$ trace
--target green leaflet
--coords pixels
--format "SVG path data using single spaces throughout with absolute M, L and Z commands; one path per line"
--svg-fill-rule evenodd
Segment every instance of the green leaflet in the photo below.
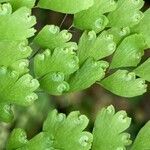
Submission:
M 130 28 L 128 27 L 121 28 L 113 27 L 107 30 L 108 33 L 113 35 L 113 39 L 116 44 L 118 45 L 125 37 L 129 36 L 130 32 Z
M 49 49 L 45 50 L 42 54 L 37 54 L 34 61 L 34 67 L 35 73 L 37 77 L 41 77 L 45 75 L 50 72 L 62 72 L 66 75 L 72 74 L 74 72 L 79 68 L 78 63 L 79 62 L 75 52 L 71 49 L 67 48 L 63 49 L 64 48 L 56 48 L 52 54 Z
M 4 103 L 0 103 L 0 121 L 3 120 L 5 122 L 11 122 L 13 118 L 13 113 L 11 109 L 11 106 L 8 104 Z
M 69 85 L 65 80 L 65 75 L 63 73 L 59 72 L 51 72 L 47 74 L 43 77 L 39 79 L 40 85 L 41 88 L 44 89 L 44 90 L 52 95 L 60 95 L 69 90 Z
M 72 38 L 72 34 L 70 33 L 66 30 L 64 30 L 60 31 L 60 28 L 58 26 L 50 25 L 46 25 L 38 34 L 35 38 L 33 42 L 37 45 L 44 49 L 48 48 L 53 50 L 54 48 L 59 47 L 66 47 L 71 45 L 70 43 L 66 43 Z M 76 48 L 77 47 L 76 45 L 72 45 L 72 46 Z M 72 41 L 71 43 L 73 43 Z
M 53 95 L 60 95 L 64 92 L 65 92 L 69 90 L 69 86 L 67 82 L 65 81 L 65 77 L 75 72 L 79 67 L 79 62 L 78 57 L 77 57 L 75 52 L 73 51 L 71 47 L 69 48 L 56 48 L 52 53 L 49 49 L 45 50 L 42 54 L 37 54 L 37 55 L 34 60 L 34 70 L 35 74 L 39 79 L 40 83 L 40 87 L 49 93 Z
M 125 38 L 118 47 L 113 56 L 113 57 L 110 67 L 112 69 L 116 68 L 125 67 L 137 66 L 137 65 L 141 60 L 141 58 L 144 54 L 144 50 L 146 46 L 145 42 L 142 36 L 137 34 L 132 34 L 134 35 L 131 35 Z
M 133 97 L 141 95 L 146 92 L 147 85 L 146 85 L 144 80 L 140 78 L 138 78 L 136 79 L 135 73 L 131 72 L 129 72 L 126 70 L 119 70 L 117 71 L 111 75 L 107 77 L 99 83 L 103 86 L 103 87 L 115 94 L 120 96 L 127 97 Z
M 108 63 L 104 61 L 95 61 L 91 58 L 89 58 L 81 67 L 79 70 L 72 75 L 68 81 L 69 85 L 70 85 L 70 89 L 69 92 L 78 91 L 85 89 L 89 87 L 97 81 L 99 81 L 105 76 L 105 72 L 108 67 Z
M 13 117 L 10 107 L 10 104 L 15 104 L 24 106 L 29 105 L 33 103 L 33 101 L 37 99 L 37 95 L 33 92 L 38 88 L 39 85 L 38 81 L 34 79 L 28 74 L 29 70 L 28 68 L 29 62 L 27 58 L 31 55 L 32 49 L 28 46 L 28 42 L 27 38 L 33 36 L 35 31 L 32 27 L 36 22 L 35 17 L 31 16 L 30 17 L 31 11 L 31 10 L 25 7 L 22 7 L 18 9 L 14 12 L 12 14 L 12 6 L 8 3 L 3 3 L 5 4 L 0 4 L 0 87 L 1 85 L 0 94 L 0 120 L 8 122 L 12 121 Z
M 150 143 L 149 139 L 150 135 L 150 121 L 148 122 L 147 122 L 145 126 L 140 130 L 135 140 L 135 142 L 134 142 L 132 147 L 131 150 L 149 150 L 150 148 Z
M 71 150 L 69 149 L 76 150 L 89 150 L 91 147 L 92 138 L 92 134 L 83 130 L 85 129 L 88 123 L 88 119 L 85 115 L 81 115 L 78 111 L 71 112 L 67 117 L 63 114 L 58 114 L 56 110 L 52 110 L 49 114 L 43 126 L 43 132 L 40 133 L 31 139 L 32 140 L 27 141 L 26 136 L 26 135 L 23 130 L 19 129 L 15 129 L 10 136 L 10 137 L 7 144 L 7 150 L 15 150 L 13 149 L 22 150 L 33 150 L 37 149 L 44 150 L 48 149 L 52 150 L 56 149 L 60 149 Z
M 93 143 L 92 150 L 121 150 L 125 149 L 125 146 L 131 145 L 130 134 L 126 133 L 124 133 L 124 129 L 125 130 L 129 127 L 131 122 L 131 118 L 127 117 L 127 115 L 125 111 L 119 111 L 115 113 L 115 110 L 113 106 L 112 105 L 105 108 L 103 108 L 98 114 L 94 125 L 93 136 Z
M 91 31 L 89 32 L 85 31 L 81 37 L 79 42 L 78 55 L 80 62 L 81 65 L 87 58 L 92 57 L 96 60 L 99 60 L 110 55 L 115 51 L 116 45 L 113 40 L 113 36 L 112 34 L 108 34 L 107 31 L 102 32 L 97 38 L 95 31 Z
M 16 61 L 24 59 L 30 56 L 30 55 L 32 51 L 32 49 L 28 46 L 28 42 L 26 41 L 3 41 L 1 42 L 0 40 L 0 51 L 1 57 L 0 62 L 0 66 L 8 66 L 12 65 L 12 63 L 16 62 Z
M 16 149 L 22 146 L 23 145 L 24 145 L 28 142 L 26 133 L 24 133 L 26 132 L 22 129 L 17 128 L 19 129 L 14 129 L 11 134 L 8 140 L 8 142 L 6 146 L 6 149 L 9 150 Z
M 16 10 L 21 7 L 25 6 L 29 8 L 31 8 L 35 5 L 35 1 L 37 0 L 8 0 L 8 1 L 12 6 L 13 10 Z
M 55 139 L 53 146 L 59 149 L 64 149 L 68 150 L 70 149 L 75 150 L 79 149 L 82 150 L 86 150 L 90 149 L 92 140 L 92 134 L 88 133 L 90 132 L 83 131 L 86 127 L 88 124 L 88 118 L 84 115 L 79 115 L 81 114 L 77 111 L 71 112 L 67 117 L 63 114 L 57 114 L 57 111 L 55 110 L 51 112 L 50 112 L 47 119 L 44 124 L 43 126 L 43 130 L 48 133 L 50 137 Z M 66 131 L 68 132 L 63 132 Z
M 0 3 L 7 2 L 10 0 L 0 0 Z
M 22 41 L 27 39 L 25 38 L 28 38 L 34 35 L 35 31 L 36 30 L 32 28 L 33 24 L 34 26 L 36 22 L 36 20 L 34 16 L 30 16 L 31 12 L 31 10 L 25 7 L 22 7 L 14 12 L 13 14 L 11 9 L 12 9 L 10 4 L 4 4 L 2 5 L 3 9 L 0 10 L 0 41 L 7 41 L 5 40 L 12 41 Z
M 79 0 L 40 0 L 38 4 L 39 7 L 41 8 L 48 9 L 64 13 L 73 14 L 74 14 L 83 10 L 85 10 L 92 6 L 94 2 L 94 0 L 81 0 L 83 1 Z
M 144 16 L 142 20 L 141 20 L 139 24 L 138 24 L 132 28 L 132 32 L 136 32 L 142 34 L 142 35 L 146 41 L 148 47 L 150 48 L 150 35 L 149 37 L 150 33 L 150 29 L 149 31 L 150 23 L 150 9 L 148 9 L 148 10 L 144 12 Z
M 85 30 L 94 30 L 95 32 L 99 32 L 103 30 L 106 26 L 108 23 L 109 22 L 107 18 L 104 14 L 108 12 L 112 11 L 116 9 L 116 5 L 117 5 L 115 1 L 113 0 L 109 1 L 111 0 L 94 0 L 94 5 L 87 10 L 79 12 L 80 13 L 75 14 L 74 21 L 74 26 L 80 29 Z
M 150 58 L 148 58 L 144 63 L 137 67 L 134 71 L 136 75 L 150 82 Z
M 32 78 L 29 74 L 24 75 L 21 77 L 19 77 L 19 73 L 16 71 L 12 71 L 8 69 L 5 67 L 1 67 L 0 70 L 0 87 L 1 85 L 0 94 L 1 92 L 0 97 L 1 102 L 6 102 L 10 104 L 25 105 L 29 105 L 33 103 L 33 101 L 37 99 L 37 95 L 34 93 L 32 92 L 34 91 L 38 88 L 39 84 L 37 80 Z
M 109 13 L 107 17 L 108 17 L 109 22 L 108 26 L 111 27 L 131 27 L 139 23 L 141 20 L 143 16 L 143 13 L 140 11 L 139 11 L 142 7 L 144 5 L 144 1 L 142 0 L 118 0 L 117 4 L 117 8 L 113 11 Z

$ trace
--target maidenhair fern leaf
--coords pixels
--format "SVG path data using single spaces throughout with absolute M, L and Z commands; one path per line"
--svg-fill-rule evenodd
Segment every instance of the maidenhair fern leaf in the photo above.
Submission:
M 10 0 L 0 0 L 0 3 L 7 2 Z
M 75 14 L 74 21 L 74 26 L 80 29 L 90 30 L 94 30 L 95 32 L 99 32 L 103 30 L 106 26 L 108 23 L 109 22 L 107 18 L 104 14 L 108 12 L 112 11 L 116 9 L 116 5 L 117 5 L 115 1 L 116 0 L 94 0 L 94 5 L 87 10 L 79 12 L 80 13 Z
M 104 108 L 99 112 L 95 122 L 93 133 L 93 143 L 92 150 L 124 150 L 125 148 L 125 146 L 131 145 L 130 134 L 126 133 L 124 133 L 124 129 L 125 130 L 129 127 L 131 122 L 131 118 L 127 117 L 127 115 L 125 111 L 119 111 L 115 113 L 115 110 L 113 106 L 112 105 L 105 108 Z
M 0 61 L 0 66 L 10 66 L 15 62 L 19 60 L 25 59 L 25 58 L 29 57 L 32 51 L 32 49 L 28 46 L 28 42 L 26 41 L 21 41 L 23 42 L 17 41 L 3 41 L 1 42 L 0 40 L 0 52 L 1 56 Z
M 5 122 L 11 122 L 13 118 L 13 113 L 11 109 L 11 105 L 9 104 L 4 103 L 0 103 L 0 120 L 3 120 Z
M 89 58 L 81 67 L 80 69 L 71 76 L 68 82 L 70 86 L 70 88 L 69 92 L 78 91 L 85 89 L 89 87 L 97 81 L 99 81 L 105 76 L 105 72 L 108 67 L 108 63 L 104 61 L 95 61 L 91 58 Z
M 44 49 L 49 48 L 47 49 L 52 49 L 52 50 L 57 47 L 65 47 L 69 45 L 70 47 L 70 44 L 66 43 L 72 38 L 72 34 L 70 33 L 66 30 L 64 30 L 60 31 L 60 28 L 58 26 L 50 25 L 46 25 L 38 34 L 35 38 L 33 42 L 37 45 Z
M 7 150 L 16 150 L 14 149 L 21 150 L 33 150 L 37 149 L 44 150 L 48 149 L 51 150 L 57 149 L 72 150 L 89 150 L 91 147 L 92 140 L 93 138 L 91 133 L 84 131 L 83 131 L 86 127 L 88 123 L 88 119 L 85 115 L 81 115 L 78 111 L 71 112 L 67 117 L 63 114 L 58 114 L 56 110 L 52 110 L 49 114 L 43 126 L 43 132 L 40 133 L 31 139 L 32 140 L 27 141 L 25 132 L 23 130 L 19 129 L 15 129 L 10 136 L 10 137 L 7 144 Z
M 43 52 L 42 54 L 38 54 L 35 58 L 34 64 L 35 72 L 35 73 L 37 77 L 41 77 L 45 75 L 50 72 L 62 72 L 66 75 L 68 75 L 74 72 L 78 69 L 78 57 L 77 57 L 75 52 L 70 48 L 57 48 L 53 51 L 55 52 L 52 52 L 48 49 Z
M 81 65 L 87 58 L 91 57 L 95 59 L 95 60 L 99 60 L 105 57 L 110 55 L 115 51 L 116 45 L 113 40 L 113 35 L 108 33 L 107 32 L 107 31 L 102 32 L 98 37 L 96 37 L 96 33 L 93 31 L 89 31 L 91 32 L 84 32 L 81 38 L 80 39 L 79 44 L 78 55 L 80 62 Z
M 92 140 L 92 134 L 88 133 L 90 132 L 83 131 L 86 127 L 88 124 L 88 118 L 84 115 L 79 115 L 81 114 L 77 111 L 71 112 L 67 117 L 63 114 L 57 114 L 57 111 L 55 110 L 51 112 L 50 112 L 47 119 L 44 124 L 43 129 L 44 131 L 48 133 L 48 134 L 51 138 L 55 139 L 53 144 L 54 148 L 70 150 L 69 149 L 75 150 L 79 149 L 82 150 L 86 150 L 90 149 Z M 65 131 L 67 132 L 64 132 Z
M 29 74 L 26 74 L 22 76 L 18 75 L 21 74 L 15 70 L 12 70 L 5 67 L 1 67 L 0 70 L 0 108 L 0 120 L 7 121 L 7 122 L 12 120 L 12 114 L 10 113 L 8 108 L 9 104 L 15 104 L 25 106 L 31 105 L 38 97 L 37 96 L 34 92 L 37 88 L 38 88 L 39 84 L 37 80 L 32 78 Z
M 21 129 L 17 128 L 19 129 L 14 129 L 11 134 L 8 140 L 8 142 L 6 146 L 6 149 L 9 150 L 14 150 L 19 148 L 26 144 L 28 142 L 26 133 L 25 132 L 23 129 Z
M 30 16 L 31 12 L 31 10 L 25 7 L 23 7 L 19 9 L 12 13 L 11 6 L 9 3 L 7 4 L 2 4 L 4 8 L 1 10 L 0 11 L 0 41 L 4 41 L 9 40 L 7 41 L 16 40 L 26 40 L 26 38 L 28 38 L 34 35 L 35 31 L 36 30 L 32 28 L 33 24 L 34 26 L 36 22 L 36 20 L 34 16 Z
M 1 85 L 0 94 L 1 92 L 0 97 L 1 102 L 7 102 L 11 104 L 24 105 L 28 105 L 33 103 L 33 101 L 37 99 L 37 95 L 34 93 L 32 92 L 35 91 L 38 87 L 39 85 L 37 80 L 32 78 L 29 74 L 24 75 L 21 77 L 19 77 L 19 73 L 16 71 L 12 71 L 8 69 L 5 67 L 1 67 L 0 70 L 0 87 Z
M 39 7 L 41 8 L 48 9 L 64 13 L 73 14 L 74 14 L 83 10 L 85 10 L 92 6 L 94 2 L 94 0 L 81 0 L 83 1 L 79 0 L 40 0 L 38 4 Z
M 144 63 L 137 67 L 134 71 L 136 75 L 150 82 L 150 58 L 148 58 Z
M 13 10 L 16 10 L 21 7 L 25 6 L 29 8 L 31 8 L 35 5 L 35 1 L 37 0 L 7 0 L 12 6 Z
M 113 27 L 107 30 L 108 33 L 113 35 L 113 39 L 116 44 L 118 45 L 125 37 L 129 36 L 131 32 L 130 33 L 130 28 L 128 27 L 121 28 Z
M 126 70 L 119 70 L 117 71 L 111 75 L 107 77 L 99 83 L 103 86 L 103 87 L 115 94 L 120 96 L 127 97 L 134 97 L 140 95 L 141 95 L 146 92 L 147 85 L 146 85 L 144 80 L 140 78 L 136 78 L 136 77 L 135 73 L 131 72 L 129 72 Z
M 150 148 L 150 144 L 149 140 L 150 134 L 150 121 L 146 123 L 144 127 L 140 130 L 135 140 L 135 142 L 134 142 L 132 147 L 131 150 L 149 150 Z
M 145 41 L 141 35 L 135 34 L 133 35 L 131 35 L 125 38 L 118 47 L 114 55 L 113 54 L 113 58 L 110 66 L 111 68 L 112 69 L 122 67 L 126 67 L 137 66 L 137 65 L 141 60 L 141 58 L 144 54 L 144 50 L 146 46 Z
M 150 9 L 148 9 L 148 10 L 144 12 L 144 16 L 140 22 L 140 23 L 135 26 L 132 28 L 132 32 L 134 32 L 142 34 L 142 35 L 146 41 L 148 47 L 150 48 L 150 35 L 149 37 L 150 33 L 150 29 L 149 31 L 150 23 Z
M 117 4 L 117 8 L 112 12 L 109 13 L 107 17 L 108 17 L 109 21 L 109 22 L 108 26 L 115 27 L 131 27 L 139 23 L 143 16 L 143 13 L 140 11 L 139 11 L 142 7 L 144 5 L 144 1 L 142 0 L 118 0 Z
M 39 79 L 40 85 L 41 88 L 44 89 L 44 90 L 52 95 L 60 95 L 69 90 L 69 84 L 65 81 L 65 77 L 64 73 L 60 72 L 51 72 L 47 74 Z

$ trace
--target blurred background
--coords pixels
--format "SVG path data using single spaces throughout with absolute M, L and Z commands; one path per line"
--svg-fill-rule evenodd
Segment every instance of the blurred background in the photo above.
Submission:
M 134 139 L 139 130 L 150 118 L 150 93 L 149 91 L 143 95 L 139 97 L 131 98 L 129 99 L 116 96 L 97 85 L 93 85 L 92 87 L 88 89 L 81 92 L 56 97 L 41 93 L 39 93 L 39 99 L 31 106 L 27 108 L 21 107 L 14 107 L 15 118 L 13 122 L 9 124 L 4 123 L 0 123 L 0 150 L 4 150 L 5 144 L 10 133 L 13 128 L 17 127 L 24 128 L 26 131 L 29 139 L 42 130 L 42 126 L 43 122 L 47 115 L 50 110 L 57 108 L 59 112 L 68 113 L 74 110 L 79 110 L 83 114 L 87 115 L 90 120 L 90 122 L 87 130 L 92 131 L 93 125 L 97 112 L 103 107 L 112 104 L 115 106 L 116 110 L 120 110 L 121 109 L 126 110 L 129 116 L 132 117 L 132 124 L 129 130 L 131 134 L 133 139 Z M 61 29 L 68 29 L 73 35 L 73 41 L 78 41 L 81 34 L 81 31 L 71 27 L 73 18 L 73 16 L 54 12 L 53 11 L 41 10 L 34 8 L 33 13 L 37 18 L 37 22 L 36 29 L 39 31 L 44 25 L 49 24 L 53 24 L 61 27 Z M 150 7 L 150 0 L 145 0 L 145 7 L 142 9 L 145 10 Z M 146 51 L 145 59 L 150 56 L 150 51 Z

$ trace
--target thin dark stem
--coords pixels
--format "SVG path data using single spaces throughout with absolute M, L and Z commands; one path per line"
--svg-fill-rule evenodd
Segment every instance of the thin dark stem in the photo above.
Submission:
M 67 15 L 66 13 L 60 25 L 60 29 L 61 28 L 67 17 Z

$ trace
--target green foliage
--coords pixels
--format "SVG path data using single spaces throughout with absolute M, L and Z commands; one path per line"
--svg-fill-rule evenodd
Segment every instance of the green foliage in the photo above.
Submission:
M 140 24 L 138 24 L 132 28 L 132 32 L 136 33 L 135 32 L 142 34 L 142 35 L 144 38 L 148 46 L 149 49 L 150 45 L 150 36 L 149 38 L 150 32 L 149 28 L 150 24 L 150 9 L 149 9 L 145 11 L 144 14 L 143 18 L 142 19 L 139 23 Z
M 40 0 L 36 6 L 36 0 L 0 0 L 0 121 L 9 122 L 13 121 L 13 116 L 12 105 L 27 106 L 31 105 L 38 97 L 36 91 L 40 86 L 40 89 L 52 95 L 60 95 L 83 90 L 89 87 L 96 82 L 106 89 L 117 95 L 125 97 L 132 97 L 141 95 L 147 91 L 147 87 L 145 80 L 150 82 L 150 59 L 148 58 L 144 63 L 140 64 L 145 49 L 150 48 L 150 34 L 149 30 L 150 22 L 150 8 L 143 13 L 141 10 L 144 4 L 143 0 L 74 0 Z M 125 111 L 121 111 L 115 112 L 113 105 L 103 109 L 99 112 L 94 125 L 93 133 L 84 131 L 88 124 L 89 120 L 85 115 L 82 115 L 77 111 L 72 112 L 67 116 L 63 114 L 58 114 L 56 110 L 51 111 L 44 123 L 42 132 L 28 141 L 27 136 L 23 129 L 14 129 L 8 140 L 6 150 L 90 150 L 124 150 L 127 146 L 131 144 L 130 135 L 124 131 L 129 127 L 131 120 L 127 115 Z M 31 15 L 33 7 L 48 9 L 68 14 L 74 14 L 73 26 L 83 31 L 78 44 L 72 40 L 73 35 L 68 30 L 62 29 L 54 25 L 47 25 L 34 37 L 36 31 L 33 27 L 36 23 L 36 17 Z M 131 150 L 139 150 L 150 149 L 149 139 L 150 133 L 150 123 L 148 122 L 141 130 L 137 136 Z M 33 53 L 31 46 L 33 44 L 36 48 Z M 30 62 L 34 64 L 29 68 Z M 32 71 L 33 76 L 29 75 Z M 32 37 L 33 41 L 28 39 Z
M 117 95 L 119 95 L 125 97 L 133 97 L 139 95 L 141 95 L 146 92 L 147 85 L 146 85 L 144 80 L 141 78 L 136 78 L 136 76 L 134 72 L 129 72 L 126 70 L 119 70 L 117 71 L 100 82 L 100 84 L 106 88 L 106 89 L 111 91 Z
M 13 12 L 12 13 L 12 8 L 10 4 L 8 3 L 0 4 L 2 9 L 1 8 L 0 15 L 0 41 L 21 41 L 25 40 L 30 37 L 34 35 L 35 31 L 35 29 L 34 28 L 30 28 L 34 25 L 35 25 L 36 21 L 35 17 L 30 15 L 31 14 L 31 10 L 25 7 L 22 7 Z
M 150 149 L 150 144 L 149 140 L 150 134 L 150 120 L 149 123 L 148 121 L 142 129 L 141 129 L 136 138 L 134 143 L 133 144 L 133 145 L 131 149 L 132 150 L 142 150 L 146 149 L 144 150 L 148 149 L 146 150 Z
M 102 108 L 102 109 L 98 114 L 94 125 L 93 134 L 84 130 L 88 124 L 88 118 L 84 115 L 80 115 L 79 111 L 72 111 L 66 118 L 66 114 L 59 113 L 58 114 L 56 110 L 50 111 L 46 120 L 43 126 L 43 131 L 28 141 L 25 131 L 21 129 L 14 129 L 10 135 L 9 139 L 7 143 L 6 150 L 45 150 L 47 149 L 52 150 L 56 149 L 59 150 L 63 149 L 64 150 L 94 150 L 126 150 L 127 146 L 131 145 L 132 141 L 130 139 L 130 134 L 124 131 L 130 126 L 131 120 L 127 115 L 125 111 L 122 110 L 115 113 L 115 108 L 111 105 L 106 108 Z M 149 121 L 140 131 L 131 149 L 132 150 L 139 150 L 150 149 L 149 139 L 150 133 L 150 126 Z
M 44 49 L 49 48 L 47 49 L 52 49 L 52 50 L 57 47 L 62 47 L 71 46 L 71 43 L 70 46 L 67 42 L 72 38 L 72 34 L 70 33 L 66 30 L 60 31 L 60 28 L 58 26 L 50 25 L 46 25 L 38 34 L 35 38 L 34 41 L 34 43 Z
M 121 43 L 117 48 L 113 56 L 113 58 L 110 66 L 113 70 L 114 68 L 127 67 L 133 67 L 137 66 L 137 65 L 141 60 L 141 58 L 144 54 L 144 49 L 146 46 L 145 42 L 142 36 L 137 34 L 132 34 L 134 35 L 127 36 Z
M 150 72 L 149 74 L 150 68 L 150 58 L 148 58 L 144 63 L 137 67 L 134 71 L 135 72 L 137 76 L 141 77 L 146 80 L 150 82 Z
M 7 144 L 7 150 L 13 150 L 17 149 L 18 150 L 33 150 L 37 149 L 42 150 L 48 149 L 52 150 L 53 149 L 60 149 L 71 150 L 69 149 L 76 150 L 78 149 L 83 150 L 89 150 L 91 147 L 91 143 L 93 138 L 92 134 L 86 131 L 83 131 L 86 127 L 88 123 L 88 119 L 85 115 L 81 115 L 78 111 L 71 112 L 67 117 L 63 114 L 62 113 L 58 114 L 56 110 L 52 110 L 49 114 L 43 126 L 43 131 L 30 140 L 27 140 L 25 132 L 21 129 L 14 129 L 11 135 Z
M 94 0 L 94 5 L 88 9 L 80 12 L 76 14 L 75 13 L 74 22 L 74 26 L 80 29 L 89 30 L 94 30 L 95 32 L 99 32 L 103 30 L 107 25 L 109 21 L 105 15 L 104 14 L 114 10 L 116 9 L 117 3 L 113 0 L 109 1 L 111 0 Z
M 31 104 L 37 99 L 37 95 L 33 92 L 38 88 L 39 84 L 38 81 L 32 77 L 29 73 L 29 69 L 28 68 L 29 62 L 28 58 L 32 52 L 32 49 L 28 46 L 28 42 L 27 38 L 33 36 L 35 31 L 32 27 L 35 23 L 35 17 L 31 16 L 31 10 L 25 7 L 22 7 L 16 10 L 17 11 L 12 11 L 12 6 L 8 3 L 3 3 L 5 4 L 0 4 L 1 5 L 0 16 L 0 84 L 1 88 L 0 89 L 0 120 L 2 120 L 8 122 L 12 121 L 13 118 L 11 109 L 11 105 L 14 104 L 18 105 L 27 106 Z
M 83 10 L 85 10 L 92 6 L 94 1 L 95 0 L 81 0 L 83 1 L 79 0 L 40 0 L 38 4 L 39 7 L 41 8 L 48 9 L 64 13 L 73 14 L 74 14 Z
M 35 4 L 36 0 L 8 0 L 8 2 L 12 5 L 13 9 L 14 10 L 15 10 L 21 7 L 25 6 L 29 8 L 32 8 Z
M 114 52 L 116 48 L 116 44 L 113 40 L 113 35 L 108 33 L 107 31 L 102 32 L 97 38 L 95 31 L 91 31 L 89 32 L 85 31 L 81 37 L 79 43 L 78 52 L 78 56 L 81 64 L 82 63 L 88 58 L 91 57 L 95 59 L 95 60 L 99 60 L 106 57 L 110 55 Z M 86 52 L 86 56 L 85 54 Z
M 94 137 L 93 143 L 92 150 L 121 150 L 126 149 L 125 146 L 131 145 L 130 134 L 126 133 L 124 133 L 124 129 L 125 130 L 129 127 L 131 122 L 131 118 L 127 117 L 127 115 L 125 111 L 118 111 L 116 114 L 114 108 L 112 105 L 105 108 L 104 108 L 99 112 L 95 122 L 93 133 L 93 137 Z
M 143 7 L 144 3 L 144 1 L 142 0 L 118 0 L 117 4 L 117 8 L 112 12 L 111 11 L 108 15 L 109 22 L 108 26 L 111 27 L 132 27 L 140 22 L 143 16 L 143 13 L 140 11 L 139 10 Z

